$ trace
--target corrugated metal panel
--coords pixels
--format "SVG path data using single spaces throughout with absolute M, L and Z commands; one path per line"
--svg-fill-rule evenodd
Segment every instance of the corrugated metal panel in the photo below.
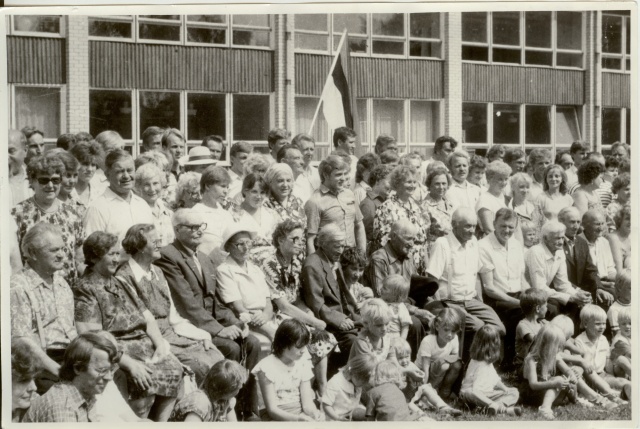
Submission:
M 439 61 L 373 58 L 352 57 L 353 76 L 356 96 L 366 98 L 402 98 L 425 99 L 439 99 L 443 97 L 443 63 Z M 296 80 L 296 94 L 320 96 L 333 59 L 328 56 L 308 54 L 295 54 Z
M 90 48 L 91 56 L 90 85 L 96 87 L 119 88 L 195 90 L 222 92 L 232 92 L 270 93 L 274 91 L 273 62 L 273 52 L 260 50 L 142 44 L 135 44 L 93 41 Z
M 7 59 L 8 83 L 37 84 L 66 84 L 66 65 L 65 40 L 56 38 L 21 37 L 7 36 Z
M 577 70 L 563 70 L 529 67 L 506 66 L 463 63 L 462 75 L 463 81 L 463 101 L 486 101 L 520 103 L 559 104 L 578 105 L 584 104 L 584 72 Z
M 603 106 L 620 107 L 630 108 L 630 97 L 631 93 L 630 74 L 610 73 L 602 72 L 602 102 Z

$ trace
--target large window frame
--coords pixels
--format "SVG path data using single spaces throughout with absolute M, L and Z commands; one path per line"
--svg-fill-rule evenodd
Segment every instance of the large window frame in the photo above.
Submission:
M 469 59 L 464 59 L 464 53 L 462 61 L 472 63 L 535 67 L 581 70 L 585 69 L 586 21 L 584 12 L 573 12 L 581 14 L 581 49 L 558 48 L 558 14 L 564 11 L 544 11 L 551 13 L 551 26 L 550 31 L 551 47 L 543 47 L 527 45 L 526 35 L 527 31 L 527 13 L 536 13 L 535 11 L 527 12 L 521 10 L 518 14 L 518 40 L 512 44 L 500 43 L 495 43 L 494 39 L 498 33 L 494 31 L 494 19 L 499 12 L 470 12 L 476 14 L 485 13 L 485 42 L 473 41 L 466 41 L 462 38 L 461 45 L 464 52 L 465 47 L 471 48 L 475 47 L 487 49 L 487 60 Z M 527 53 L 552 53 L 552 64 L 527 63 Z M 564 65 L 558 65 L 558 55 L 582 55 L 581 67 L 576 67 Z M 495 50 L 519 52 L 520 58 L 518 62 L 499 61 L 495 59 Z M 462 12 L 464 20 L 464 14 L 469 12 Z
M 64 38 L 66 33 L 66 18 L 62 15 L 41 15 L 19 14 L 7 16 L 8 22 L 8 34 L 18 36 L 40 37 L 51 38 Z M 41 17 L 53 19 L 57 18 L 58 20 L 59 32 L 34 31 L 28 31 L 18 30 L 16 27 L 16 17 L 21 17 L 26 16 Z
M 605 32 L 602 30 L 602 43 L 603 47 L 602 52 L 602 69 L 608 72 L 631 73 L 631 61 L 632 53 L 629 45 L 631 42 L 631 35 L 630 16 L 612 13 L 602 13 L 602 19 L 603 21 L 608 18 L 619 18 L 621 21 L 621 27 L 620 40 L 621 46 L 620 53 L 605 52 Z M 620 68 L 608 68 L 606 61 L 607 59 L 620 60 Z
M 60 134 L 67 132 L 67 113 L 66 108 L 67 104 L 66 99 L 66 85 L 46 84 L 9 84 L 10 128 L 19 129 L 26 125 L 19 126 L 17 122 L 17 105 L 16 88 L 55 88 L 60 91 L 59 110 L 59 124 Z M 44 135 L 44 142 L 55 146 L 58 136 L 53 136 L 55 137 Z
M 631 108 L 613 107 L 602 107 L 603 126 L 605 121 L 604 117 L 605 115 L 605 110 L 615 111 L 619 112 L 620 117 L 618 126 L 619 124 L 620 133 L 619 138 L 615 139 L 611 142 L 605 144 L 603 137 L 604 128 L 605 127 L 601 126 L 601 134 L 600 139 L 603 150 L 609 150 L 613 142 L 617 141 L 624 142 L 628 144 L 632 144 L 631 137 L 632 128 L 630 123 L 628 122 L 632 120 L 631 112 Z

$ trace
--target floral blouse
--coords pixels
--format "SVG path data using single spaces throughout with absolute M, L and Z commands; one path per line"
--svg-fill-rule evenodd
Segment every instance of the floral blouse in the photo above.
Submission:
M 261 268 L 265 274 L 266 280 L 271 292 L 271 299 L 285 298 L 288 302 L 293 303 L 299 299 L 300 295 L 300 276 L 302 268 L 302 263 L 300 258 L 293 258 L 290 267 L 283 267 L 280 261 L 279 252 L 276 252 L 262 262 Z
M 422 208 L 425 213 L 425 218 L 428 214 L 430 225 L 427 234 L 427 241 L 430 243 L 434 242 L 437 238 L 448 235 L 451 230 L 452 226 L 451 222 L 452 216 L 454 210 L 452 205 L 446 197 L 440 201 L 436 201 L 429 194 L 422 205 Z
M 265 201 L 264 206 L 273 210 L 278 214 L 279 218 L 278 222 L 281 222 L 287 219 L 291 219 L 301 223 L 306 230 L 307 218 L 304 208 L 304 204 L 300 198 L 290 195 L 285 206 L 283 205 L 272 195 Z

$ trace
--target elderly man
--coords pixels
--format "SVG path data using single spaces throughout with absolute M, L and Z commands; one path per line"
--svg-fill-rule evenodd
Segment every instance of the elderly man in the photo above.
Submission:
M 451 203 L 454 208 L 460 208 L 465 207 L 475 209 L 476 204 L 480 197 L 481 192 L 481 188 L 474 184 L 470 183 L 467 179 L 469 171 L 469 164 L 470 158 L 466 151 L 455 151 L 449 157 L 446 164 L 452 176 L 453 180 L 449 188 L 446 193 L 446 197 Z
M 9 129 L 8 149 L 9 161 L 9 183 L 11 194 L 11 207 L 28 198 L 33 194 L 33 190 L 30 188 L 28 178 L 26 171 L 25 159 L 27 151 L 27 140 L 23 133 L 14 129 Z
M 482 266 L 479 273 L 483 286 L 484 301 L 495 310 L 505 326 L 506 330 L 503 364 L 506 368 L 511 364 L 515 353 L 515 332 L 517 324 L 523 316 L 520 306 L 519 295 L 530 286 L 525 279 L 524 247 L 513 235 L 517 226 L 518 216 L 513 210 L 506 208 L 501 208 L 496 213 L 494 221 L 494 231 L 482 239 L 478 244 Z
M 348 181 L 348 167 L 341 157 L 334 155 L 330 155 L 320 163 L 319 169 L 322 180 L 321 188 L 315 191 L 305 205 L 305 211 L 307 218 L 307 249 L 309 255 L 315 252 L 314 240 L 320 228 L 326 225 L 332 224 L 338 226 L 346 235 L 345 246 L 356 247 L 362 252 L 366 252 L 366 237 L 360 209 L 355 203 L 355 197 L 352 190 L 346 188 Z
M 317 234 L 318 250 L 307 257 L 303 265 L 301 275 L 301 282 L 302 296 L 306 304 L 313 312 L 316 317 L 324 321 L 327 325 L 327 331 L 334 334 L 342 350 L 340 363 L 345 363 L 358 332 L 360 325 L 360 318 L 355 300 L 347 288 L 339 261 L 341 255 L 344 249 L 346 237 L 344 229 L 336 224 L 328 224 L 321 228 Z
M 620 161 L 624 159 L 630 159 L 630 146 L 626 143 L 617 141 L 611 145 L 611 156 Z
M 565 227 L 562 223 L 554 220 L 546 223 L 543 227 L 541 233 L 541 242 L 529 249 L 525 256 L 525 274 L 530 286 L 547 291 L 549 308 L 548 317 L 552 318 L 560 312 L 568 314 L 575 322 L 579 321 L 579 310 L 583 306 L 592 302 L 591 294 L 573 286 L 568 279 L 567 267 L 563 250 Z
M 476 331 L 486 324 L 493 325 L 500 331 L 501 335 L 505 335 L 505 328 L 493 309 L 480 301 L 477 297 L 476 281 L 481 264 L 477 240 L 474 235 L 477 224 L 477 218 L 475 212 L 472 208 L 464 207 L 456 210 L 452 217 L 452 231 L 446 236 L 438 238 L 434 243 L 427 268 L 427 273 L 438 280 L 439 288 L 436 296 L 446 307 L 457 308 L 465 314 L 467 332 Z
M 310 198 L 312 192 L 307 184 L 305 184 L 303 180 L 300 180 L 304 171 L 304 163 L 303 156 L 300 150 L 297 146 L 291 144 L 287 144 L 282 147 L 278 153 L 277 158 L 278 163 L 284 163 L 290 166 L 293 173 L 293 178 L 294 180 L 292 194 L 304 203 Z
M 234 196 L 240 193 L 242 188 L 242 184 L 244 177 L 244 163 L 253 151 L 253 146 L 245 141 L 240 141 L 233 144 L 230 149 L 230 161 L 231 167 L 228 171 L 230 179 L 229 190 L 228 196 Z
M 44 133 L 38 129 L 32 126 L 27 126 L 21 129 L 27 140 L 27 149 L 25 163 L 28 164 L 30 159 L 33 157 L 42 155 L 45 151 L 44 140 Z
M 115 344 L 97 333 L 87 332 L 77 337 L 69 344 L 59 371 L 60 381 L 51 387 L 49 391 L 42 396 L 34 399 L 22 422 L 96 422 L 96 417 L 94 407 L 97 395 L 101 394 L 112 379 L 118 359 L 118 352 Z

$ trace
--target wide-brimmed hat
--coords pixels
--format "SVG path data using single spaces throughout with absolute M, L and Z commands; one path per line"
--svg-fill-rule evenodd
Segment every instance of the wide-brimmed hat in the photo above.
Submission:
M 188 156 L 184 156 L 179 159 L 180 165 L 184 166 L 216 164 L 217 160 L 213 158 L 210 151 L 207 147 L 201 146 L 196 146 L 189 150 Z
M 224 249 L 227 243 L 232 237 L 238 233 L 243 232 L 248 232 L 252 240 L 257 236 L 257 232 L 248 227 L 235 222 L 226 228 L 223 234 L 223 237 L 221 245 L 221 249 Z

